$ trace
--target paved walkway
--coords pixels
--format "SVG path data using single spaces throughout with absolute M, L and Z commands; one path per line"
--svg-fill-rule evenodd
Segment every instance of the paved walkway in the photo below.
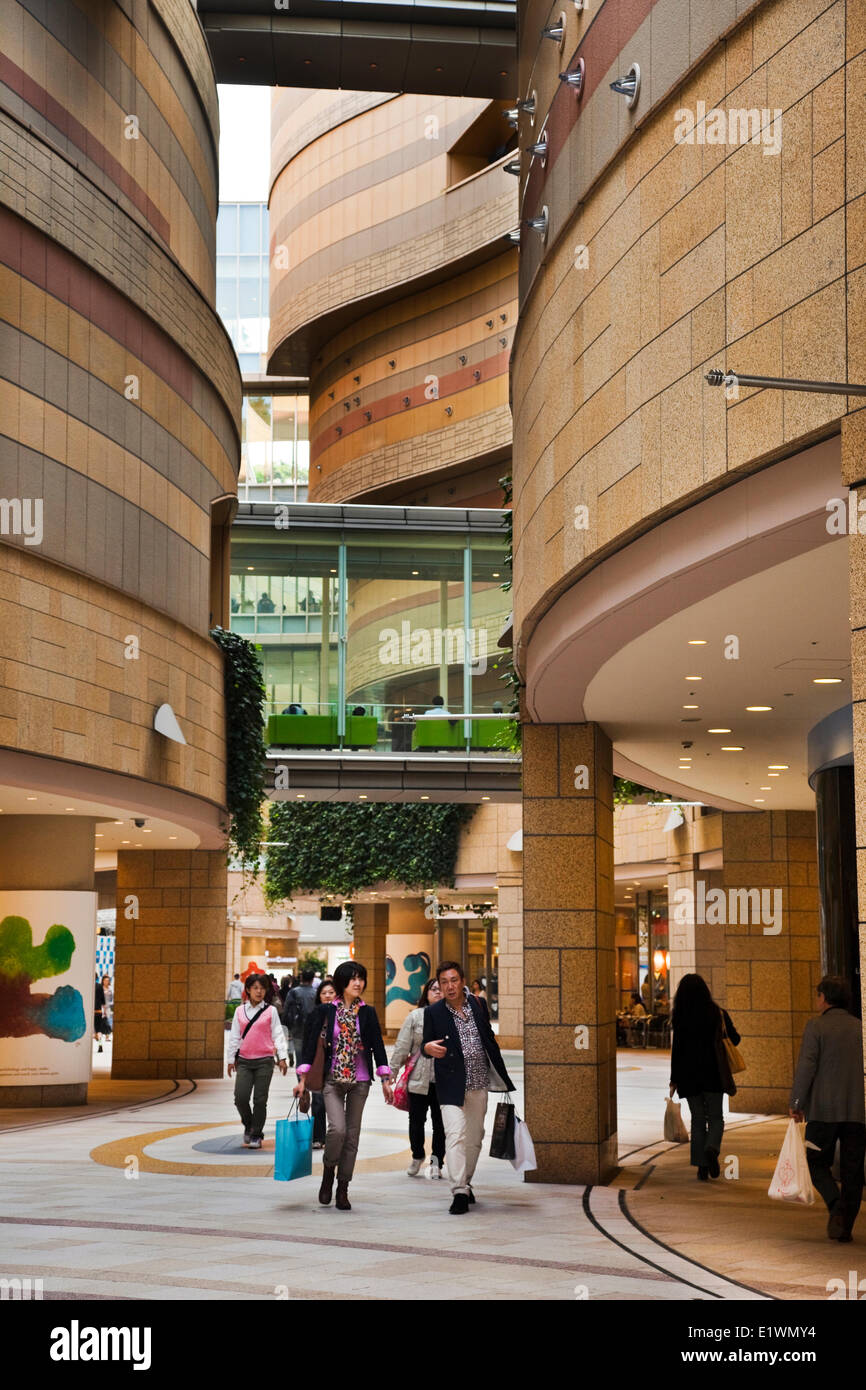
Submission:
M 425 1299 L 575 1300 L 716 1300 L 825 1296 L 826 1270 L 847 1263 L 852 1247 L 829 1246 L 818 1212 L 782 1210 L 764 1197 L 782 1123 L 735 1116 L 723 1152 L 740 1155 L 740 1179 L 701 1186 L 694 1181 L 685 1150 L 658 1142 L 669 1057 L 662 1053 L 621 1052 L 619 1060 L 622 1172 L 614 1187 L 592 1189 L 525 1183 L 510 1165 L 482 1156 L 476 1176 L 477 1206 L 459 1223 L 448 1214 L 448 1183 L 408 1178 L 407 1117 L 385 1106 L 377 1086 L 368 1103 L 350 1214 L 315 1203 L 322 1157 L 315 1154 L 313 1176 L 287 1185 L 272 1182 L 273 1122 L 288 1107 L 291 1079 L 274 1078 L 265 1148 L 260 1154 L 240 1149 L 229 1080 L 189 1083 L 94 1081 L 87 1111 L 0 1111 L 0 1270 L 7 1276 L 42 1278 L 45 1297 L 107 1299 Z M 522 1081 L 522 1053 L 505 1054 L 514 1081 Z

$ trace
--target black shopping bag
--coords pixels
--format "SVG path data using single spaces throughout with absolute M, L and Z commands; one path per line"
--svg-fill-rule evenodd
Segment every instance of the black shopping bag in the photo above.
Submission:
M 511 1160 L 515 1158 L 515 1108 L 511 1100 L 498 1102 L 495 1112 L 490 1151 L 490 1157 L 506 1160 Z

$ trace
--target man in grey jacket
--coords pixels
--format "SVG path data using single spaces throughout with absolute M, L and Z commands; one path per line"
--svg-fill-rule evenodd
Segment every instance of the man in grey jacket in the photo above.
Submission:
M 866 1150 L 866 1114 L 861 1023 L 849 1013 L 850 993 L 847 983 L 839 977 L 824 977 L 817 987 L 820 1015 L 806 1024 L 792 1088 L 789 1114 L 797 1121 L 807 1120 L 805 1134 L 811 1180 L 829 1209 L 827 1235 L 838 1242 L 849 1242 L 862 1199 Z M 837 1138 L 840 1143 L 841 1192 L 831 1172 Z

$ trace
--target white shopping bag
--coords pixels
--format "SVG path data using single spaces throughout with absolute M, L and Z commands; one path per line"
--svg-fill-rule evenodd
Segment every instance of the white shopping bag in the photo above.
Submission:
M 681 1115 L 681 1104 L 668 1097 L 666 1103 L 663 1134 L 665 1140 L 677 1143 L 688 1142 L 690 1137 Z
M 805 1124 L 796 1122 L 792 1117 L 789 1122 L 774 1174 L 768 1192 L 770 1199 L 795 1202 L 811 1206 L 815 1201 L 815 1195 L 808 1166 L 805 1141 Z
M 515 1116 L 515 1130 L 514 1134 L 515 1156 L 511 1161 L 513 1167 L 519 1172 L 535 1170 L 537 1166 L 533 1142 L 527 1124 Z

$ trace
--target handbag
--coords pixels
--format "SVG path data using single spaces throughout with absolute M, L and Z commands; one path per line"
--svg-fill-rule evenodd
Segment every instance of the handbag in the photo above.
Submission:
M 274 1178 L 278 1181 L 288 1181 L 312 1175 L 312 1152 L 313 1118 L 293 1113 L 298 1103 L 294 1102 L 287 1118 L 276 1121 L 276 1146 L 274 1172 Z
M 515 1116 L 514 1146 L 516 1155 L 510 1161 L 517 1172 L 523 1172 L 537 1169 L 537 1165 L 534 1147 L 527 1123 Z
M 805 1140 L 805 1125 L 790 1118 L 782 1147 L 767 1195 L 772 1199 L 811 1205 L 816 1201 L 808 1164 Z
M 667 1141 L 677 1143 L 689 1142 L 690 1136 L 681 1115 L 681 1103 L 673 1101 L 672 1097 L 667 1097 L 664 1118 L 663 1138 Z
M 495 1111 L 490 1151 L 490 1157 L 500 1159 L 511 1160 L 515 1159 L 515 1108 L 512 1100 L 508 1099 L 498 1103 Z
M 308 1090 L 313 1091 L 322 1091 L 324 1084 L 325 1076 L 326 1026 L 321 1032 L 317 1040 L 314 1058 L 309 1070 L 305 1078 L 305 1083 Z
M 409 1097 L 408 1084 L 409 1080 L 421 1054 L 417 1053 L 407 1061 L 396 1083 L 393 1098 L 393 1104 L 396 1109 L 403 1111 L 409 1111 Z
M 723 1017 L 722 1028 L 722 1039 L 723 1045 L 732 1076 L 746 1069 L 746 1064 L 738 1048 L 727 1035 L 726 1028 Z

